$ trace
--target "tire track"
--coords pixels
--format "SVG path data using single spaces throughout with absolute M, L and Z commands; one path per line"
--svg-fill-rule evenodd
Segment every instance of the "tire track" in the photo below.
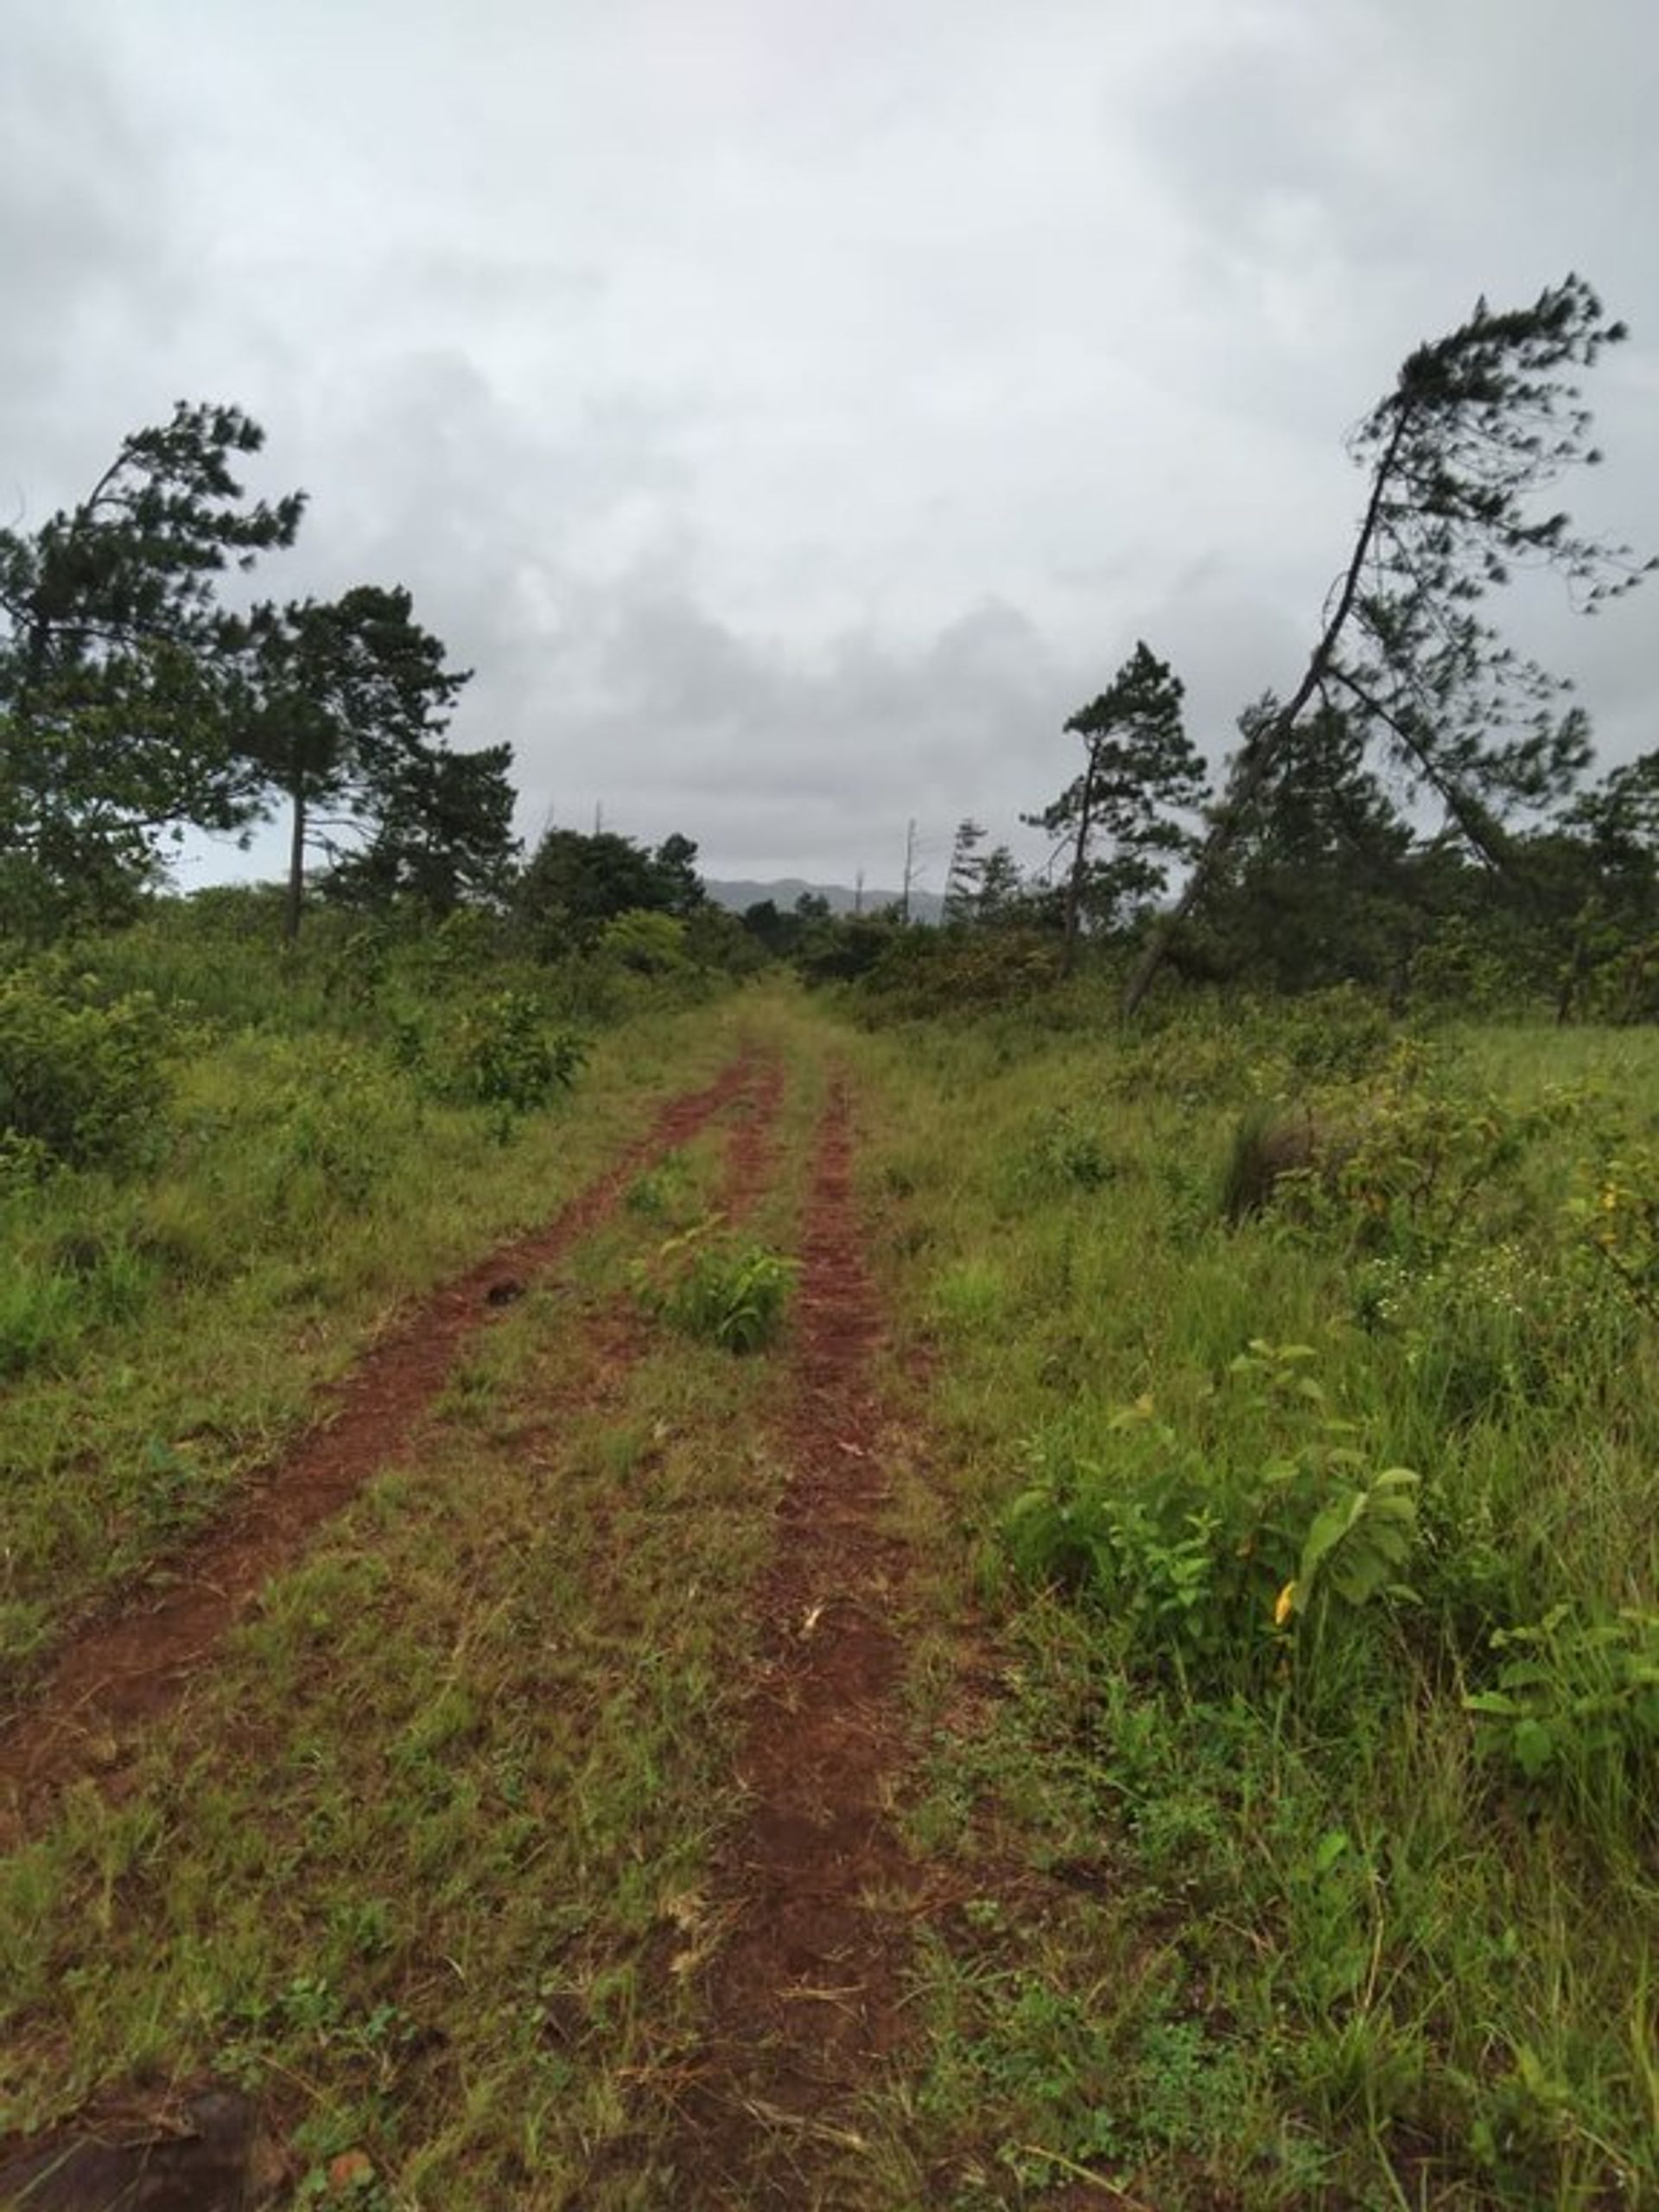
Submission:
M 715 1912 L 730 1929 L 706 1986 L 710 2028 L 674 2151 L 675 2202 L 692 2209 L 850 2206 L 861 2201 L 846 2161 L 861 2154 L 855 2101 L 876 2066 L 898 2047 L 915 1875 L 899 1834 L 891 1800 L 906 1752 L 899 1695 L 903 1654 L 890 1620 L 906 1583 L 906 1550 L 876 1525 L 889 1489 L 882 1470 L 882 1413 L 870 1372 L 882 1326 L 861 1244 L 851 1182 L 852 1143 L 845 1078 L 836 1075 L 820 1126 L 804 1227 L 796 1351 L 784 1437 L 791 1469 L 773 1562 L 756 1595 L 766 1631 L 738 1770 L 750 1806 L 718 1874 Z
M 505 1243 L 440 1289 L 368 1351 L 340 1387 L 338 1404 L 286 1454 L 256 1474 L 232 1515 L 165 1561 L 138 1587 L 120 1593 L 61 1645 L 28 1702 L 0 1726 L 0 1848 L 31 1832 L 66 1785 L 84 1774 L 114 1778 L 126 1742 L 173 1706 L 262 1584 L 296 1557 L 317 1527 L 340 1511 L 373 1472 L 396 1457 L 445 1379 L 462 1344 L 531 1277 L 557 1262 L 612 1211 L 627 1182 L 732 1107 L 742 1109 L 727 1163 L 725 1202 L 734 1213 L 748 1203 L 770 1167 L 767 1131 L 782 1097 L 782 1066 L 749 1048 L 705 1087 L 668 1101 L 645 1132 L 542 1227 Z

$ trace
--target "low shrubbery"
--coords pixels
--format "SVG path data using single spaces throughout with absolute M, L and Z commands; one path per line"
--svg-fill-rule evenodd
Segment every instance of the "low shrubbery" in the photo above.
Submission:
M 711 1342 L 737 1354 L 758 1351 L 772 1344 L 781 1329 L 798 1264 L 767 1247 L 721 1235 L 720 1217 L 713 1216 L 662 1244 L 652 1260 L 636 1269 L 635 1289 L 647 1308 L 684 1334 Z
M 1150 1397 L 1108 1416 L 1103 1434 L 1084 1443 L 1063 1421 L 1031 1446 L 1036 1479 L 1007 1513 L 1006 1536 L 1014 1562 L 1026 1576 L 1066 1588 L 1096 1610 L 1109 1647 L 1134 1670 L 1169 1675 L 1192 1692 L 1215 1696 L 1300 1685 L 1297 1660 L 1313 1661 L 1313 1688 L 1325 1692 L 1339 1670 L 1337 1644 L 1367 1609 L 1414 1601 L 1406 1581 L 1417 1530 L 1416 1472 L 1376 1464 L 1353 1425 L 1329 1410 L 1307 1347 L 1255 1343 L 1234 1362 L 1208 1435 L 1185 1435 L 1158 1417 Z
M 0 975 L 0 1160 L 13 1175 L 24 1168 L 129 1166 L 156 1143 L 165 1102 L 167 1030 L 154 997 L 139 991 L 104 998 L 96 975 L 75 973 L 61 962 L 43 962 Z
M 1011 1601 L 1006 1697 L 977 1744 L 940 1746 L 935 1811 L 945 1833 L 984 1834 L 987 1868 L 1029 1855 L 1045 1877 L 1039 1904 L 956 1935 L 932 1983 L 948 2038 L 929 2088 L 989 2115 L 976 2140 L 988 2167 L 1038 2176 L 1073 2164 L 1139 2202 L 1518 2204 L 1642 2201 L 1659 2183 L 1647 2097 L 1654 2046 L 1642 1960 L 1656 1940 L 1648 1865 L 1659 1815 L 1659 1615 L 1649 1488 L 1659 1444 L 1659 1187 L 1652 1039 L 1558 1031 L 1414 1035 L 1347 994 L 1317 1007 L 1198 1003 L 1140 1032 L 1053 1030 L 1045 1008 L 915 1028 L 892 1053 L 903 1104 L 879 1169 L 884 1251 L 911 1281 L 914 1321 L 937 1337 L 950 1453 L 980 1499 L 986 1578 Z M 1154 2112 L 1174 2020 L 1192 2033 L 1179 2154 Z M 1088 2050 L 1056 2040 L 1055 2022 L 1105 2021 Z

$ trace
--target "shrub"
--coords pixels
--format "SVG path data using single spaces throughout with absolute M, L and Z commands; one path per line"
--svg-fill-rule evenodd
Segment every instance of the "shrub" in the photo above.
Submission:
M 0 1137 L 15 1162 L 21 1148 L 42 1161 L 75 1167 L 130 1166 L 158 1132 L 167 1088 L 162 1058 L 166 1040 L 158 1009 L 147 993 L 131 993 L 103 1006 L 91 1001 L 96 979 L 81 977 L 66 987 L 44 970 L 22 969 L 0 978 Z
M 612 918 L 601 933 L 599 948 L 601 957 L 636 973 L 652 976 L 682 973 L 690 967 L 684 922 L 672 915 L 651 911 L 632 910 Z
M 495 1109 L 504 1122 L 545 1105 L 556 1094 L 570 1088 L 586 1058 L 585 1042 L 570 1032 L 551 1028 L 538 1000 L 531 993 L 509 989 L 489 996 L 463 1023 L 460 1049 L 460 1075 L 462 1086 L 477 1102 Z
M 1223 1198 L 1231 1219 L 1274 1203 L 1310 1227 L 1366 1252 L 1389 1252 L 1425 1264 L 1492 1233 L 1494 1221 L 1516 1211 L 1518 1166 L 1539 1139 L 1582 1116 L 1589 1095 L 1580 1089 L 1554 1088 L 1522 1109 L 1463 1088 L 1451 1077 L 1431 1047 L 1407 1038 L 1397 1044 L 1382 1073 L 1370 1081 L 1323 1089 L 1295 1111 L 1255 1108 L 1238 1123 Z
M 1148 1398 L 1111 1416 L 1101 1450 L 1081 1450 L 1063 1427 L 1032 1446 L 1038 1478 L 1005 1516 L 1004 1537 L 1016 1571 L 1099 1606 L 1112 1623 L 1125 1662 L 1154 1674 L 1171 1670 L 1189 1688 L 1223 1694 L 1256 1687 L 1292 1664 L 1299 1647 L 1325 1656 L 1332 1636 L 1380 1598 L 1408 1596 L 1400 1580 L 1416 1537 L 1415 1473 L 1398 1467 L 1373 1471 L 1350 1425 L 1326 1414 L 1320 1389 L 1306 1372 L 1306 1347 L 1255 1344 L 1233 1364 L 1231 1384 L 1281 1426 L 1287 1414 L 1306 1432 L 1288 1451 L 1226 1453 L 1178 1434 L 1156 1419 Z
M 1058 972 L 1053 940 L 1016 929 L 959 933 L 901 927 L 876 917 L 842 929 L 833 958 L 828 952 L 802 962 L 809 980 L 861 978 L 861 997 L 866 1011 L 900 1020 L 1028 1005 L 1034 998 L 1052 996 Z
M 717 1343 L 736 1353 L 753 1352 L 773 1342 L 781 1326 L 798 1263 L 762 1245 L 703 1242 L 715 1224 L 711 1220 L 662 1246 L 654 1274 L 643 1271 L 635 1278 L 644 1302 L 684 1334 Z

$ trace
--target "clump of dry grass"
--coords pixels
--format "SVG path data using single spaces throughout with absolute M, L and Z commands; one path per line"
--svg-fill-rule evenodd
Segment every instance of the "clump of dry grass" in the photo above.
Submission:
M 1221 1204 L 1225 1218 L 1234 1226 L 1262 1210 L 1270 1201 L 1281 1179 L 1288 1175 L 1306 1173 L 1329 1156 L 1331 1133 L 1319 1124 L 1306 1107 L 1291 1109 L 1258 1104 L 1248 1109 L 1236 1124 L 1222 1184 Z

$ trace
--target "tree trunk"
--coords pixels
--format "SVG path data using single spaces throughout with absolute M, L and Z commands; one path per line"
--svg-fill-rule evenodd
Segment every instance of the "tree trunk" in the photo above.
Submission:
M 303 773 L 296 773 L 290 790 L 292 810 L 289 862 L 284 907 L 283 939 L 289 947 L 296 944 L 301 931 L 306 824 L 306 791 Z
M 1077 831 L 1063 912 L 1062 979 L 1070 978 L 1075 969 L 1081 921 L 1082 888 L 1087 861 L 1088 842 L 1092 819 L 1096 759 L 1095 745 L 1090 745 L 1085 773 Z
M 1229 791 L 1174 909 L 1154 931 L 1126 989 L 1122 1013 L 1126 1020 L 1133 1018 L 1165 960 L 1175 933 L 1195 907 L 1219 862 L 1231 845 L 1285 738 L 1325 681 L 1338 642 L 1353 609 L 1364 566 L 1378 527 L 1384 496 L 1414 410 L 1410 402 L 1402 404 L 1387 449 L 1376 467 L 1365 515 L 1334 607 L 1293 698 L 1260 732 L 1242 757 Z

